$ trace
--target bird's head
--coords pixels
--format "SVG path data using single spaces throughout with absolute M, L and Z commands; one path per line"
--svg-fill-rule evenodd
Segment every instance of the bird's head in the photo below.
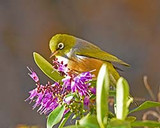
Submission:
M 52 52 L 50 57 L 55 56 L 55 55 L 58 56 L 63 56 L 67 54 L 74 46 L 76 42 L 76 38 L 73 36 L 72 36 L 65 34 L 56 34 L 56 35 L 52 37 L 49 43 L 49 45 L 51 52 Z

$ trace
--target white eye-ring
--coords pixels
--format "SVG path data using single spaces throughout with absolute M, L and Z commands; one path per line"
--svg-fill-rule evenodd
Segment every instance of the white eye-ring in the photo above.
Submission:
M 64 48 L 64 44 L 63 43 L 59 43 L 58 45 L 58 49 L 62 50 Z

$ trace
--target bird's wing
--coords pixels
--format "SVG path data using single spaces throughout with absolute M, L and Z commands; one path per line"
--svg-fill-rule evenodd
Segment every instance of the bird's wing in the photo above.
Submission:
M 102 50 L 98 47 L 84 40 L 78 39 L 77 38 L 77 42 L 74 48 L 76 50 L 74 51 L 76 55 L 77 55 L 93 58 L 98 59 L 103 61 L 112 62 L 118 63 L 126 66 L 129 66 L 129 64 L 128 64 L 114 56 Z

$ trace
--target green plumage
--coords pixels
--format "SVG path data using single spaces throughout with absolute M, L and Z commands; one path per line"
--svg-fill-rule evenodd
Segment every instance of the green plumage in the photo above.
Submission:
M 109 62 L 113 62 L 121 64 L 127 66 L 128 66 L 130 65 L 126 63 L 114 56 L 102 50 L 98 47 L 94 45 L 93 44 L 81 39 L 78 39 L 77 37 L 77 41 L 75 46 L 73 47 L 76 48 L 75 53 L 75 54 L 87 57 L 95 58 L 96 59 Z
M 68 66 L 70 66 L 69 68 L 73 69 L 77 68 L 76 72 L 77 71 L 89 71 L 95 69 L 97 69 L 96 70 L 98 74 L 98 70 L 104 61 L 107 65 L 110 77 L 111 82 L 114 86 L 116 83 L 116 82 L 119 78 L 120 77 L 118 72 L 116 70 L 112 64 L 113 63 L 117 63 L 122 65 L 129 66 L 129 65 L 116 57 L 102 50 L 98 47 L 87 41 L 65 34 L 58 34 L 54 36 L 51 38 L 49 45 L 52 52 L 52 55 L 60 56 L 65 58 L 68 59 Z M 59 47 L 60 45 L 58 44 L 61 44 L 61 47 Z M 82 58 L 84 57 L 85 59 Z M 57 54 L 54 54 L 55 53 Z

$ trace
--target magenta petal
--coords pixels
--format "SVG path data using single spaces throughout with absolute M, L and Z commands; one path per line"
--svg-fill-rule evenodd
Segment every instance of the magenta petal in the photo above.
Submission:
M 96 95 L 96 88 L 92 87 L 93 88 L 90 88 L 91 93 L 95 95 Z
M 37 89 L 32 89 L 34 90 L 29 91 L 30 95 L 25 101 L 31 100 L 32 101 L 37 95 Z
M 89 97 L 87 95 L 84 99 L 84 105 L 88 106 L 89 104 Z
M 64 112 L 64 115 L 70 111 L 70 109 L 66 109 Z
M 31 100 L 31 102 L 34 98 L 35 100 L 35 104 L 33 105 L 33 109 L 36 109 L 34 108 L 39 107 L 39 109 L 37 110 L 40 114 L 44 114 L 48 113 L 52 111 L 58 106 L 57 99 L 58 98 L 53 98 L 53 93 L 49 91 L 51 90 L 46 88 L 46 89 L 44 87 L 42 84 L 40 87 L 41 90 L 44 89 L 46 90 L 42 91 L 44 92 L 40 91 L 42 92 L 37 92 L 37 88 L 32 90 L 33 91 L 28 92 L 30 93 L 30 95 L 27 99 L 27 100 Z
M 39 79 L 37 75 L 33 70 L 28 67 L 27 67 L 30 72 L 30 73 L 27 74 L 36 82 L 39 82 Z

